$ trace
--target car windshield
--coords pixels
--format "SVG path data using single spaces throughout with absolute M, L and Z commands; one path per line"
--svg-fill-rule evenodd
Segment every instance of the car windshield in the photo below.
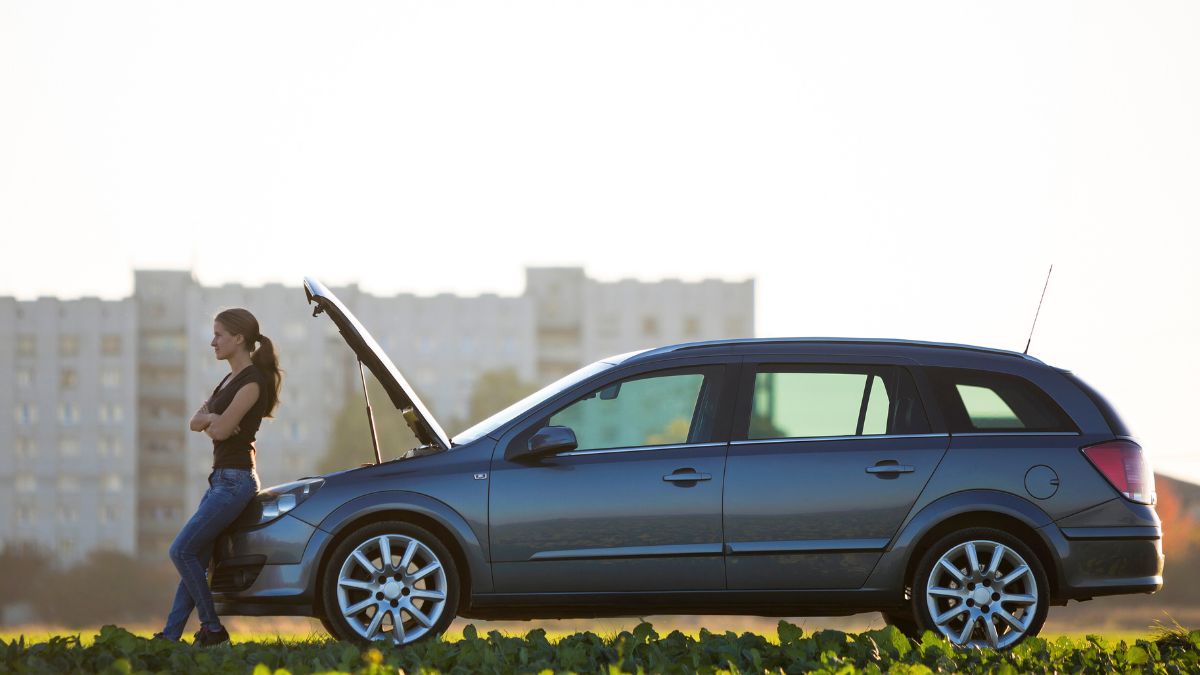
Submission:
M 613 367 L 613 364 L 605 361 L 597 361 L 569 374 L 496 413 L 456 435 L 452 440 L 454 445 L 459 445 L 473 441 L 489 434 L 505 423 L 521 415 L 551 397 L 598 373 Z

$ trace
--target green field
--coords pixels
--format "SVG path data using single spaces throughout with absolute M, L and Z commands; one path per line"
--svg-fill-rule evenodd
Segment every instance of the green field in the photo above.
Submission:
M 113 626 L 68 636 L 37 634 L 0 637 L 0 672 L 58 673 L 67 672 L 173 672 L 270 674 L 348 672 L 358 673 L 477 672 L 500 673 L 581 672 L 736 672 L 917 673 L 940 672 L 1109 672 L 1200 673 L 1200 631 L 1160 630 L 1152 634 L 1128 635 L 1051 636 L 1029 639 L 1009 652 L 956 648 L 928 632 L 920 642 L 910 641 L 892 627 L 852 634 L 829 629 L 810 634 L 783 620 L 772 633 L 711 633 L 703 628 L 691 635 L 676 630 L 661 636 L 648 622 L 610 636 L 587 632 L 551 635 L 538 628 L 519 636 L 492 631 L 481 637 L 470 624 L 459 634 L 402 648 L 362 648 L 319 636 L 235 634 L 233 645 L 208 649 L 156 640 Z

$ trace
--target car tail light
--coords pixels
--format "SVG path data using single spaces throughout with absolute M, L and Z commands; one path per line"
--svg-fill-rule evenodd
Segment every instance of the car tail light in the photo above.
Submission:
M 1087 458 L 1114 487 L 1118 492 L 1131 501 L 1144 504 L 1156 504 L 1156 496 L 1153 472 L 1145 458 L 1143 449 L 1136 443 L 1126 440 L 1116 440 L 1082 448 L 1083 452 Z

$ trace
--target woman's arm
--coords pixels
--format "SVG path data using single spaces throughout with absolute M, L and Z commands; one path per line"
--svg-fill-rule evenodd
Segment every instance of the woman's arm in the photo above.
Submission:
M 225 440 L 237 432 L 242 419 L 258 400 L 259 394 L 259 385 L 254 382 L 249 382 L 241 387 L 235 394 L 233 400 L 221 415 L 209 414 L 210 422 L 204 432 L 216 441 Z
M 198 432 L 203 431 L 208 427 L 211 422 L 211 415 L 208 409 L 209 400 L 206 400 L 196 412 L 191 419 L 189 424 L 191 431 Z

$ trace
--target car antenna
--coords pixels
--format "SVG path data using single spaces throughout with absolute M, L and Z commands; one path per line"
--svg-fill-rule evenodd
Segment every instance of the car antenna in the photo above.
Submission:
M 366 378 L 363 363 L 359 359 L 358 367 L 363 388 L 364 396 L 366 403 L 366 408 L 374 451 L 376 459 L 376 464 L 382 464 L 381 454 L 377 437 L 376 427 L 372 409 L 370 403 Z
M 1036 323 L 1044 297 L 1053 268 L 1053 264 L 1051 264 L 1049 269 L 1047 275 L 1043 289 L 1035 315 L 1026 346 L 1023 353 L 1027 355 L 1029 350 Z

